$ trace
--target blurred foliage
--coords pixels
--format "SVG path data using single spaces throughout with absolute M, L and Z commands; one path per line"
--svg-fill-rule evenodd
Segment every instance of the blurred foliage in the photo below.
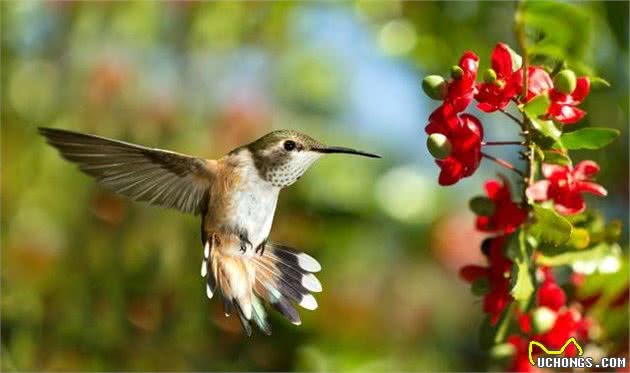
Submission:
M 515 45 L 512 30 L 514 2 L 385 2 L 359 1 L 342 3 L 146 1 L 116 2 L 13 1 L 0 3 L 1 16 L 2 254 L 2 370 L 153 370 L 157 371 L 248 370 L 337 370 L 354 371 L 425 370 L 482 370 L 486 356 L 477 345 L 478 306 L 454 273 L 462 264 L 481 260 L 479 247 L 482 237 L 474 231 L 472 215 L 461 211 L 461 201 L 476 190 L 437 189 L 436 171 L 424 149 L 420 126 L 410 131 L 419 137 L 399 140 L 391 123 L 382 123 L 381 129 L 351 124 L 366 106 L 386 111 L 387 91 L 373 103 L 356 106 L 368 93 L 381 91 L 393 82 L 373 77 L 411 71 L 413 80 L 451 65 L 466 48 L 478 51 L 486 68 L 490 51 L 499 40 Z M 303 325 L 298 328 L 273 315 L 273 337 L 243 337 L 237 319 L 224 317 L 219 302 L 207 300 L 198 271 L 201 254 L 197 218 L 129 202 L 105 191 L 62 159 L 35 134 L 39 125 L 72 129 L 213 158 L 274 128 L 296 128 L 328 142 L 382 152 L 388 156 L 380 163 L 341 157 L 322 160 L 300 182 L 282 193 L 271 239 L 308 251 L 322 262 L 320 307 L 316 312 L 302 311 Z M 558 5 L 572 32 L 561 39 L 594 68 L 592 73 L 612 83 L 612 88 L 595 90 L 583 106 L 589 113 L 587 124 L 618 128 L 626 135 L 628 119 L 628 3 L 580 3 L 576 14 Z M 603 208 L 607 216 L 621 218 L 627 228 L 628 139 L 623 135 L 604 152 L 579 151 L 579 157 L 594 159 L 603 166 L 599 182 L 609 189 L 609 199 L 588 202 Z M 431 109 L 418 90 L 409 104 L 400 115 L 426 117 Z M 627 320 L 616 319 L 617 329 L 616 339 L 627 338 Z M 412 160 L 399 155 L 406 146 L 414 150 Z M 542 28 L 550 27 L 542 19 L 534 24 Z M 486 175 L 496 171 L 487 165 Z

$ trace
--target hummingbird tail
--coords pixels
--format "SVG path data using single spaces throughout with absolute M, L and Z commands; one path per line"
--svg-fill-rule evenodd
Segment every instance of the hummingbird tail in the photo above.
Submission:
M 263 255 L 254 255 L 253 261 L 255 269 L 255 275 L 254 292 L 263 299 L 295 325 L 300 325 L 301 321 L 298 313 L 291 302 L 295 302 L 302 307 L 311 310 L 316 309 L 318 305 L 311 292 L 321 292 L 322 288 L 320 283 L 313 273 L 317 272 L 322 269 L 318 262 L 307 254 L 295 252 L 287 247 L 267 243 Z
M 229 244 L 214 235 L 204 244 L 204 258 L 202 264 L 201 275 L 206 278 L 206 293 L 208 298 L 212 298 L 215 292 L 219 287 L 223 303 L 225 315 L 230 316 L 234 309 L 242 326 L 248 337 L 252 334 L 251 322 L 253 321 L 265 334 L 271 335 L 271 326 L 266 320 L 266 314 L 261 302 L 253 293 L 252 287 L 255 279 L 254 265 L 250 259 L 244 256 L 224 255 L 216 245 Z
M 255 324 L 267 335 L 271 335 L 271 328 L 266 319 L 266 312 L 261 299 L 265 301 L 295 325 L 301 325 L 300 317 L 293 304 L 294 302 L 306 309 L 313 310 L 317 308 L 317 302 L 311 293 L 323 291 L 321 285 L 314 273 L 322 269 L 319 263 L 307 254 L 295 252 L 289 248 L 267 243 L 262 254 L 254 253 L 238 255 L 226 254 L 223 245 L 235 245 L 229 242 L 230 237 L 220 238 L 213 234 L 204 245 L 204 256 L 201 273 L 206 279 L 206 294 L 211 299 L 218 288 L 222 296 L 226 316 L 230 315 L 234 309 L 244 330 L 250 336 L 252 332 L 251 323 Z

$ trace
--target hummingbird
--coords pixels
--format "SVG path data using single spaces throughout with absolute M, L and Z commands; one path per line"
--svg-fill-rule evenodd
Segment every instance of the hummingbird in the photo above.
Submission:
M 268 304 L 296 326 L 302 322 L 294 304 L 313 311 L 318 305 L 313 293 L 322 291 L 321 284 L 314 274 L 322 269 L 320 264 L 312 257 L 286 246 L 272 243 L 268 240 L 280 191 L 296 182 L 313 163 L 325 155 L 338 153 L 380 158 L 379 155 L 340 146 L 327 146 L 304 134 L 291 130 L 279 130 L 271 132 L 248 144 L 238 147 L 219 159 L 207 159 L 73 131 L 39 127 L 39 133 L 67 160 L 77 164 L 81 171 L 95 178 L 98 183 L 114 192 L 134 200 L 201 216 L 201 242 L 203 249 L 201 275 L 205 280 L 205 292 L 209 299 L 217 292 L 221 295 L 225 315 L 229 316 L 235 311 L 246 334 L 252 335 L 252 323 L 267 335 L 271 335 L 271 326 L 267 320 L 264 304 Z

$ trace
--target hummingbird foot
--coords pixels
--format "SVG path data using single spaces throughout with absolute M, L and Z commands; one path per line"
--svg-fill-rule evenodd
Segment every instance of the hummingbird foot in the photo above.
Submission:
M 248 249 L 252 249 L 253 247 L 252 243 L 249 240 L 246 234 L 245 233 L 241 233 L 239 236 L 240 240 L 240 251 L 244 254 L 246 253 Z
M 260 255 L 261 257 L 264 254 L 267 241 L 267 239 L 266 239 L 256 248 L 255 253 Z

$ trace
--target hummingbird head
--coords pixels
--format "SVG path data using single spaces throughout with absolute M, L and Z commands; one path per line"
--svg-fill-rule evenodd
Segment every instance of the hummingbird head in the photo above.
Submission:
M 375 158 L 380 158 L 379 155 L 369 153 L 349 148 L 336 146 L 327 146 L 304 134 L 290 130 L 280 130 L 271 132 L 246 146 L 250 151 L 261 177 L 277 187 L 286 187 L 297 181 L 311 165 L 323 155 L 337 153 L 351 154 Z

